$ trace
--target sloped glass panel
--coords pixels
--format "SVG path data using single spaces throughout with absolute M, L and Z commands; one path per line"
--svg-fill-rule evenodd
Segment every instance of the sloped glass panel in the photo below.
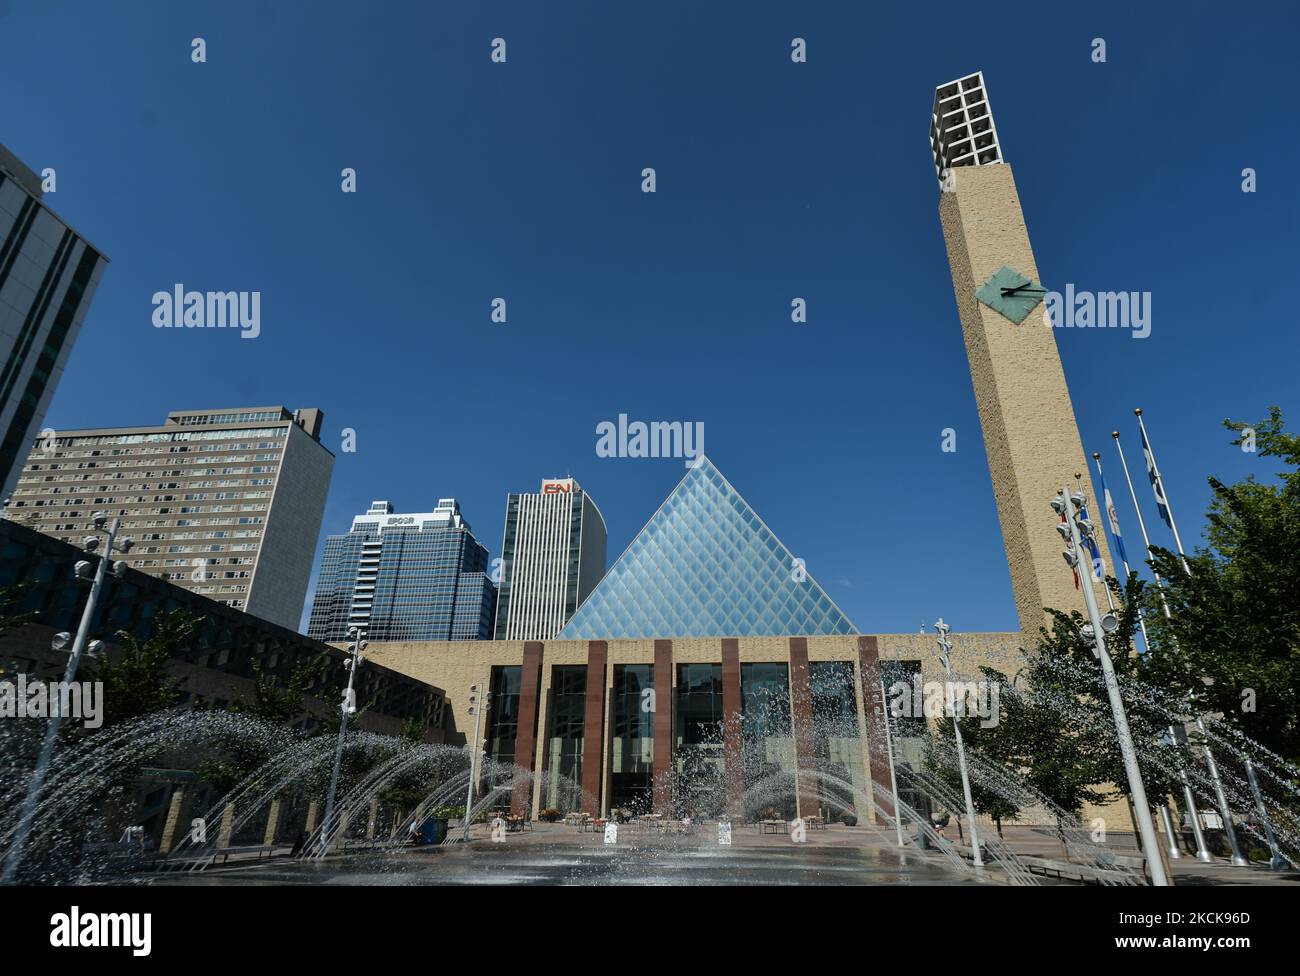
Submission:
M 557 639 L 784 636 L 857 633 L 855 627 L 809 574 L 796 582 L 793 556 L 707 458 L 703 458 L 685 476 L 560 633 Z

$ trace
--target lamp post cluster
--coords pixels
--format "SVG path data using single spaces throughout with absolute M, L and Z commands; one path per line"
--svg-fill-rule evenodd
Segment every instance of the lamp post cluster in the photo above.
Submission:
M 469 779 L 465 812 L 463 819 L 463 839 L 467 844 L 470 839 L 471 811 L 473 806 L 476 781 L 476 773 L 483 714 L 488 710 L 490 702 L 490 693 L 481 690 L 479 684 L 472 684 L 469 690 L 468 713 L 475 716 L 473 739 L 469 745 Z
M 340 705 L 340 726 L 320 839 L 320 853 L 323 857 L 330 850 L 331 824 L 348 720 L 356 711 L 354 683 L 357 670 L 364 659 L 363 654 L 368 645 L 363 628 L 352 625 L 347 632 L 349 640 L 348 649 L 349 657 L 345 663 L 348 674 L 348 680 Z
M 101 536 L 105 537 L 102 555 L 94 568 L 89 560 L 78 560 L 73 571 L 78 580 L 90 583 L 90 591 L 75 637 L 66 632 L 57 633 L 51 643 L 56 652 L 70 650 L 63 681 L 67 683 L 73 682 L 83 653 L 95 659 L 103 652 L 104 642 L 100 640 L 87 641 L 107 573 L 110 568 L 115 578 L 122 578 L 127 568 L 126 563 L 110 560 L 115 552 L 126 555 L 135 544 L 129 536 L 118 541 L 121 522 L 120 518 L 109 519 L 107 513 L 99 512 L 93 515 L 93 534 L 83 538 L 83 548 L 91 554 L 100 548 Z M 11 844 L 0 873 L 0 884 L 13 883 L 22 855 L 22 848 L 29 833 L 63 719 L 60 710 L 48 718 L 46 730 Z
M 951 628 L 940 618 L 933 627 L 937 634 L 938 656 L 945 669 L 947 684 L 946 701 L 950 704 L 968 825 L 973 853 L 973 859 L 975 867 L 982 867 L 983 863 L 977 831 L 972 796 L 956 704 L 951 657 L 952 646 L 949 636 Z

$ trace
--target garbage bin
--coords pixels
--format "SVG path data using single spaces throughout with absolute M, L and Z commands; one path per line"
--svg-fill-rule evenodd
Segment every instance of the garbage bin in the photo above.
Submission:
M 447 837 L 448 819 L 429 817 L 424 820 L 421 826 L 418 843 L 424 845 L 438 845 Z

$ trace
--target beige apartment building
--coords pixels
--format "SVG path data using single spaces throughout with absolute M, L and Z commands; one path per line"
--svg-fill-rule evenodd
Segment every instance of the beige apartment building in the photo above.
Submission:
M 123 560 L 131 567 L 292 630 L 299 626 L 335 456 L 319 442 L 323 413 L 314 408 L 291 411 L 282 406 L 175 411 L 159 426 L 45 431 L 36 439 L 4 512 L 7 518 L 76 545 L 90 532 L 96 512 L 122 518 L 122 533 L 136 542 Z

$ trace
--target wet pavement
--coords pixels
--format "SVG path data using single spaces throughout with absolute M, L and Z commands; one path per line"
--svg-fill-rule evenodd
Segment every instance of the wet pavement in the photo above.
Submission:
M 991 883 L 912 856 L 880 849 L 839 846 L 731 847 L 696 845 L 595 845 L 570 842 L 515 844 L 475 841 L 470 846 L 406 849 L 390 853 L 333 856 L 327 862 L 278 859 L 245 866 L 155 877 L 153 884 L 244 885 L 700 885 L 949 885 Z

